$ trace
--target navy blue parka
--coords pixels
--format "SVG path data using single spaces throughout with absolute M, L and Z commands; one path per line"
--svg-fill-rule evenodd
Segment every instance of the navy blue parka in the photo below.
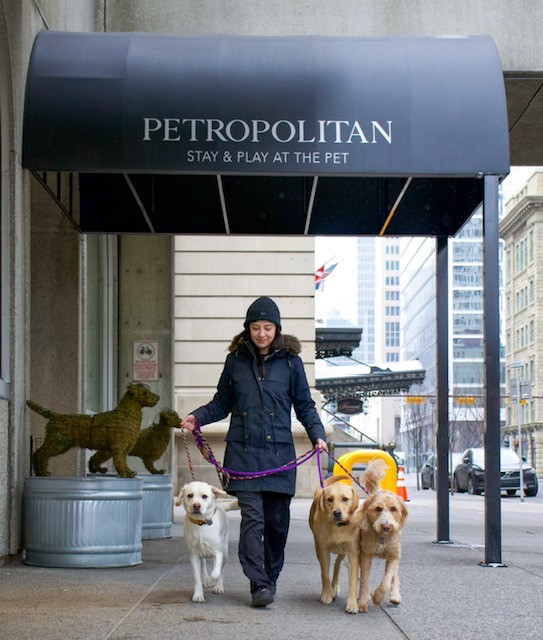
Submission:
M 283 335 L 284 346 L 262 358 L 250 340 L 241 333 L 233 339 L 214 397 L 209 403 L 192 412 L 201 426 L 222 420 L 230 413 L 230 426 L 226 436 L 224 467 L 233 471 L 252 472 L 278 468 L 294 460 L 296 456 L 291 426 L 291 411 L 293 406 L 297 418 L 305 428 L 313 446 L 319 439 L 326 440 L 325 432 L 312 398 L 304 367 L 300 356 L 301 344 L 295 336 Z M 239 491 L 270 491 L 295 495 L 296 469 L 254 479 L 231 479 L 227 489 L 230 494 Z

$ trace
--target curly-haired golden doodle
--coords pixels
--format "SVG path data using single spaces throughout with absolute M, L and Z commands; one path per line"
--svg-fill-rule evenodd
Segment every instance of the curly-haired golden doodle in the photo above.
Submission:
M 48 419 L 44 443 L 33 453 L 32 460 L 35 474 L 39 476 L 49 475 L 48 464 L 51 457 L 64 453 L 74 447 L 93 449 L 102 449 L 111 451 L 115 468 L 119 476 L 128 478 L 137 475 L 128 466 L 126 460 L 128 454 L 136 443 L 140 432 L 142 417 L 142 407 L 154 407 L 159 399 L 158 395 L 152 392 L 146 384 L 133 382 L 127 386 L 127 390 L 116 408 L 110 411 L 93 415 L 79 414 L 64 414 L 56 413 L 29 400 L 27 404 L 29 408 Z
M 390 590 L 390 603 L 401 604 L 399 573 L 398 573 L 401 554 L 401 534 L 408 516 L 408 511 L 403 499 L 393 492 L 380 489 L 380 481 L 385 477 L 387 466 L 386 461 L 381 458 L 375 458 L 369 462 L 364 481 L 369 496 L 362 504 L 360 510 L 360 561 L 361 579 L 358 606 L 361 612 L 367 612 L 370 597 L 369 580 L 373 558 L 385 558 L 385 571 L 383 579 L 371 597 L 374 605 L 381 605 Z
M 313 533 L 316 553 L 321 569 L 322 590 L 320 599 L 323 604 L 330 604 L 339 593 L 339 576 L 342 562 L 347 556 L 349 563 L 349 588 L 345 612 L 354 614 L 358 612 L 357 596 L 359 561 L 359 546 L 360 530 L 357 509 L 359 505 L 359 497 L 353 486 L 340 481 L 350 479 L 346 475 L 335 475 L 325 480 L 323 488 L 318 488 L 315 492 L 309 515 L 309 524 Z M 337 554 L 334 567 L 332 581 L 330 581 L 330 554 Z
M 182 487 L 175 501 L 176 506 L 183 505 L 186 513 L 184 521 L 184 540 L 189 554 L 194 580 L 194 590 L 192 598 L 193 602 L 205 602 L 204 588 L 213 588 L 213 593 L 220 594 L 224 593 L 223 580 L 223 569 L 228 557 L 228 522 L 225 511 L 240 509 L 237 499 L 233 499 L 219 503 L 217 499 L 228 496 L 227 492 L 201 481 L 193 481 Z M 213 559 L 213 569 L 209 575 L 207 571 L 206 559 Z
M 164 474 L 164 470 L 158 470 L 153 463 L 161 458 L 170 442 L 171 433 L 171 429 L 180 427 L 181 420 L 177 412 L 170 409 L 161 409 L 158 419 L 149 427 L 141 430 L 138 439 L 128 455 L 141 458 L 147 470 L 152 474 Z M 107 473 L 107 467 L 99 466 L 111 458 L 112 454 L 110 450 L 99 450 L 89 459 L 88 468 L 91 473 Z

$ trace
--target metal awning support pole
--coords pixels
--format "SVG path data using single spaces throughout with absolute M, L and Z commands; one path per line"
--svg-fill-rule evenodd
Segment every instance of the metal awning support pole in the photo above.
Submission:
M 449 525 L 449 473 L 448 469 L 449 445 L 448 389 L 449 385 L 448 372 L 449 368 L 448 287 L 448 237 L 438 237 L 436 241 L 436 280 L 437 350 L 437 475 L 437 543 L 445 544 L 450 542 Z
M 494 176 L 484 176 L 483 214 L 483 258 L 485 364 L 485 465 L 485 560 L 482 566 L 503 566 L 501 552 L 501 514 L 500 461 L 500 349 L 499 330 L 500 326 L 499 315 L 499 227 L 498 204 L 498 178 Z

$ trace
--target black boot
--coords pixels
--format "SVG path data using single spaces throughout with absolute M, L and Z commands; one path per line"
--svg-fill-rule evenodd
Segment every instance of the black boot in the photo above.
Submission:
M 262 586 L 255 589 L 252 593 L 252 601 L 251 606 L 256 607 L 264 607 L 274 602 L 274 597 L 272 592 L 270 588 L 266 586 Z

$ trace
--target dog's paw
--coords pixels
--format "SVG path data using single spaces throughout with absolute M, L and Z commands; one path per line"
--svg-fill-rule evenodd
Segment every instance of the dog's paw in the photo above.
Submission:
M 329 590 L 321 592 L 321 596 L 320 599 L 321 603 L 328 605 L 332 603 L 335 599 L 335 595 L 333 591 Z
M 205 600 L 203 592 L 195 592 L 192 597 L 192 601 L 196 603 L 203 603 L 206 601 Z
M 392 605 L 400 605 L 401 603 L 401 597 L 399 596 L 395 596 L 397 597 L 391 597 L 389 601 Z
M 219 580 L 213 589 L 212 592 L 215 594 L 222 594 L 224 593 L 224 589 L 223 585 L 222 580 Z
M 368 606 L 367 602 L 358 601 L 358 611 L 363 613 L 368 611 Z
M 355 599 L 354 602 L 347 602 L 346 609 L 345 607 L 345 612 L 351 614 L 356 614 L 360 611 L 359 610 L 358 604 Z
M 374 605 L 378 606 L 382 604 L 385 598 L 386 593 L 385 590 L 380 587 L 378 587 L 372 595 L 372 601 Z

